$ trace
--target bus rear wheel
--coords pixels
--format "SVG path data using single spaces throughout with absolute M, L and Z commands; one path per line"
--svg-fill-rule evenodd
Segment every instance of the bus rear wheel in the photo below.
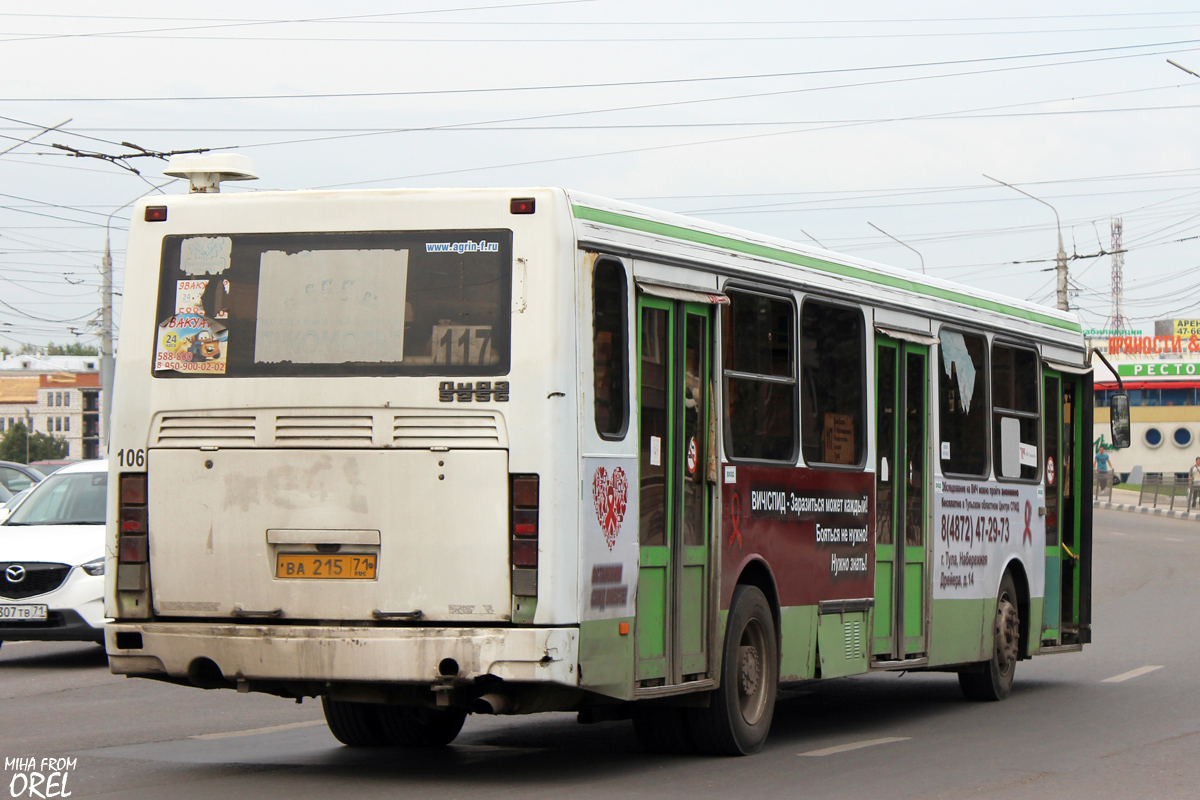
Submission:
M 436 708 L 393 706 L 379 706 L 379 718 L 387 738 L 392 745 L 409 748 L 422 748 L 441 747 L 447 745 L 455 739 L 463 727 L 467 711 L 456 708 Z
M 735 589 L 726 628 L 720 687 L 711 694 L 709 707 L 688 709 L 692 735 L 698 750 L 712 755 L 750 755 L 760 750 L 766 739 L 772 720 L 778 681 L 778 649 L 773 616 L 766 598 L 757 587 L 742 584 Z
M 340 743 L 353 747 L 385 747 L 391 744 L 384 730 L 377 710 L 381 707 L 373 704 L 333 700 L 326 696 L 322 696 L 322 705 L 329 730 Z
M 1006 573 L 1000 585 L 993 625 L 993 653 L 989 660 L 959 671 L 960 686 L 967 699 L 974 701 L 996 701 L 1004 699 L 1010 694 L 1019 655 L 1020 623 L 1018 597 L 1014 581 L 1010 573 Z

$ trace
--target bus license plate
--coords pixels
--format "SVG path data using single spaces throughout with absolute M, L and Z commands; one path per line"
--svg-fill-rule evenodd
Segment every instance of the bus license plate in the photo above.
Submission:
M 376 566 L 377 556 L 370 554 L 321 555 L 301 554 L 277 554 L 277 562 L 276 577 L 288 579 L 356 579 L 373 580 L 376 576 Z
M 16 605 L 0 604 L 0 620 L 13 621 L 44 621 L 48 619 L 48 605 Z

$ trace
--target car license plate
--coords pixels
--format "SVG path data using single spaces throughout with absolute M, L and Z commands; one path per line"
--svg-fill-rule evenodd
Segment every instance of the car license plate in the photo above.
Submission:
M 13 621 L 46 621 L 48 617 L 48 605 L 18 605 L 0 604 L 0 620 Z
M 373 580 L 376 576 L 376 568 L 377 556 L 370 554 L 317 555 L 305 554 L 281 554 L 277 555 L 276 577 L 288 579 L 330 579 L 334 580 L 355 579 Z

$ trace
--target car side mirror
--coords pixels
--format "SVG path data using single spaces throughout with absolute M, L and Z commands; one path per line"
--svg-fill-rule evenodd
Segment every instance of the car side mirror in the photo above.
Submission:
M 1120 392 L 1111 396 L 1110 403 L 1110 419 L 1112 446 L 1118 449 L 1130 447 L 1131 430 L 1129 396 L 1125 393 Z

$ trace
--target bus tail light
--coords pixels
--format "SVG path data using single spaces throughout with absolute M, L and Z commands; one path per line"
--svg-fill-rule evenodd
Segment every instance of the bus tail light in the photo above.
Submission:
M 120 618 L 149 618 L 149 567 L 147 481 L 147 473 L 126 473 L 120 475 L 118 493 L 118 524 L 116 586 Z
M 511 480 L 511 552 L 513 615 L 513 622 L 531 622 L 536 604 L 538 576 L 537 572 L 539 543 L 539 477 L 535 475 L 512 475 Z

